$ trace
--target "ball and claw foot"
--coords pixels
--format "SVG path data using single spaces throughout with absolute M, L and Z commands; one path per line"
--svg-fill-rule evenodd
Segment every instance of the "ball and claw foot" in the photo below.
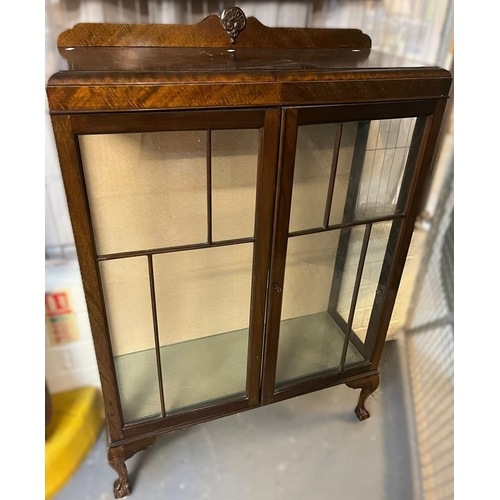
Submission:
M 130 488 L 127 468 L 125 464 L 126 457 L 124 452 L 121 450 L 113 450 L 109 452 L 108 458 L 108 462 L 118 475 L 118 479 L 115 481 L 113 486 L 114 496 L 117 499 L 123 498 L 130 495 Z
M 358 405 L 355 409 L 355 413 L 359 421 L 362 421 L 367 419 L 370 418 L 370 414 L 363 405 L 363 407 L 362 407 Z
M 118 479 L 115 481 L 113 486 L 114 496 L 117 499 L 123 498 L 129 496 L 131 493 L 127 468 L 125 464 L 126 460 L 134 456 L 137 452 L 142 451 L 153 445 L 156 440 L 156 436 L 143 438 L 131 443 L 122 446 L 108 447 L 108 463 L 118 475 Z
M 130 495 L 130 487 L 127 479 L 121 477 L 115 481 L 114 484 L 114 495 L 116 499 L 118 499 L 126 497 Z
M 370 414 L 365 407 L 365 403 L 368 397 L 378 388 L 379 382 L 379 374 L 377 373 L 365 378 L 356 379 L 348 382 L 346 384 L 349 388 L 357 389 L 361 388 L 361 391 L 359 399 L 358 404 L 355 409 L 355 413 L 359 421 L 362 421 L 370 418 Z

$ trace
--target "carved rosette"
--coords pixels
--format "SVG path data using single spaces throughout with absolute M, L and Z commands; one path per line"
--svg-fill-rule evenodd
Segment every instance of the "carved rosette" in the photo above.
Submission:
M 231 39 L 231 43 L 236 43 L 236 39 L 239 35 L 241 31 L 245 28 L 246 24 L 246 17 L 243 11 L 238 7 L 232 7 L 223 11 L 220 16 L 221 23 L 223 27 L 228 33 Z

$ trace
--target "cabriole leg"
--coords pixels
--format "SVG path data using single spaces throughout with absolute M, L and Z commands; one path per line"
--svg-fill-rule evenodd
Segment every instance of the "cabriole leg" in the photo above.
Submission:
M 108 450 L 108 464 L 114 469 L 118 475 L 118 479 L 114 483 L 114 495 L 116 499 L 123 498 L 130 495 L 130 488 L 127 468 L 125 464 L 125 453 L 123 448 L 112 448 Z
M 364 420 L 370 417 L 370 413 L 368 411 L 365 407 L 365 403 L 368 397 L 378 388 L 379 384 L 380 378 L 378 373 L 365 377 L 353 380 L 345 383 L 347 386 L 354 389 L 361 389 L 361 391 L 359 399 L 358 404 L 355 409 L 355 413 L 357 417 L 360 421 Z
M 130 488 L 127 468 L 124 462 L 140 451 L 142 451 L 154 444 L 156 440 L 156 436 L 144 438 L 137 441 L 120 446 L 112 447 L 108 447 L 108 464 L 114 469 L 118 475 L 118 479 L 114 482 L 114 495 L 116 499 L 123 498 L 130 495 Z

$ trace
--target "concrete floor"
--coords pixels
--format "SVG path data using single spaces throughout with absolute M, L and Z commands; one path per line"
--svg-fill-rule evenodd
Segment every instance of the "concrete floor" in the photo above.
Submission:
M 419 490 L 412 476 L 413 449 L 405 404 L 401 357 L 397 341 L 387 342 L 381 365 L 381 386 L 366 404 L 372 418 L 359 423 L 353 412 L 359 393 L 343 385 L 196 426 L 160 437 L 152 448 L 138 454 L 127 462 L 132 488 L 131 499 L 144 500 L 292 500 L 305 499 L 320 500 L 369 498 L 373 500 L 411 500 L 417 498 L 414 492 Z M 104 432 L 79 470 L 53 500 L 113 500 L 112 485 L 116 477 L 106 461 Z

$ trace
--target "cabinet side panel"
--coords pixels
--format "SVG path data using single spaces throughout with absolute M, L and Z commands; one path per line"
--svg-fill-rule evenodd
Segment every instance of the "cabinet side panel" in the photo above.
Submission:
M 122 416 L 110 341 L 107 325 L 102 291 L 89 212 L 78 147 L 76 139 L 72 132 L 69 116 L 53 116 L 52 121 L 59 158 L 75 240 L 94 343 L 104 400 L 109 436 L 110 441 L 119 441 L 122 437 Z

